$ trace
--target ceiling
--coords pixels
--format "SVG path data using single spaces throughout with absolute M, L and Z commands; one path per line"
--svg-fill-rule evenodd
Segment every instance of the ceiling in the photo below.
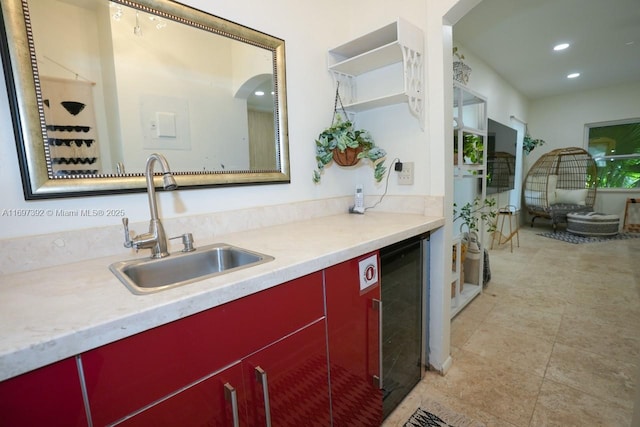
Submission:
M 482 59 L 521 93 L 531 99 L 535 99 L 627 83 L 640 82 L 640 0 L 482 0 L 479 4 L 453 26 L 454 47 L 460 44 L 460 53 L 468 52 Z M 571 43 L 570 48 L 560 52 L 554 52 L 552 47 L 561 42 Z M 567 79 L 567 75 L 573 72 L 581 73 L 579 78 Z

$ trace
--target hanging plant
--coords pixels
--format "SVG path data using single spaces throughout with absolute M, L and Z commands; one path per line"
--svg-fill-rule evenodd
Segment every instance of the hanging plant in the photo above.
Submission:
M 462 61 L 466 58 L 462 54 L 458 52 L 458 47 L 453 47 L 452 55 L 458 59 L 453 61 L 453 79 L 456 81 L 465 85 L 469 82 L 470 73 L 472 72 L 472 69 Z
M 353 166 L 361 159 L 369 159 L 374 167 L 374 177 L 377 182 L 381 181 L 386 171 L 384 164 L 386 151 L 376 146 L 369 132 L 365 130 L 356 130 L 350 120 L 343 120 L 342 115 L 347 116 L 339 96 L 338 88 L 336 92 L 336 102 L 334 108 L 334 116 L 331 126 L 322 131 L 316 140 L 316 153 L 317 169 L 313 173 L 313 182 L 319 183 L 321 179 L 321 174 L 327 164 L 333 161 L 342 166 Z M 337 111 L 337 102 L 341 102 L 342 114 Z
M 532 138 L 528 132 L 528 130 L 526 130 L 526 132 L 525 136 L 523 140 L 523 150 L 527 156 L 531 151 L 532 151 L 538 146 L 545 144 L 545 141 L 541 139 L 536 139 Z

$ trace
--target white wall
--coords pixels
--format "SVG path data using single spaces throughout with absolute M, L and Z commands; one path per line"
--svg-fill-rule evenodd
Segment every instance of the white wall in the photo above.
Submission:
M 498 74 L 491 66 L 478 57 L 472 52 L 468 50 L 460 43 L 455 40 L 455 26 L 454 28 L 454 46 L 460 47 L 458 51 L 465 56 L 464 62 L 472 68 L 472 70 L 468 84 L 469 89 L 481 94 L 487 98 L 488 116 L 493 119 L 510 127 L 511 116 L 515 116 L 524 120 L 527 118 L 529 107 L 529 100 L 519 92 Z
M 481 0 L 408 0 L 401 2 L 370 0 L 303 2 L 292 0 L 241 0 L 213 3 L 207 0 L 186 0 L 189 5 L 286 40 L 286 55 L 291 169 L 292 184 L 218 188 L 159 193 L 161 217 L 167 218 L 350 195 L 357 183 L 363 183 L 366 195 L 382 195 L 386 182 L 375 183 L 370 165 L 344 170 L 333 165 L 326 169 L 320 185 L 313 185 L 311 178 L 315 163 L 315 139 L 320 131 L 331 123 L 335 87 L 327 68 L 327 50 L 402 17 L 425 30 L 425 130 L 421 129 L 417 120 L 409 112 L 405 104 L 359 114 L 357 126 L 369 129 L 378 144 L 388 152 L 387 166 L 396 158 L 415 162 L 415 185 L 399 187 L 393 171 L 389 179 L 388 194 L 444 196 L 444 218 L 451 218 L 453 199 L 451 109 L 442 106 L 452 104 L 452 25 Z M 132 223 L 149 219 L 145 193 L 24 202 L 8 104 L 0 103 L 0 158 L 7 160 L 0 169 L 0 180 L 5 184 L 0 209 L 124 209 Z M 449 287 L 442 284 L 450 282 L 451 248 L 451 223 L 431 235 L 430 362 L 437 370 L 446 371 L 451 362 L 449 355 L 449 332 L 450 304 Z M 85 217 L 52 217 L 45 222 L 33 217 L 0 217 L 0 239 L 111 225 L 120 221 L 115 218 Z M 6 98 L 5 86 L 0 84 L 0 99 Z
M 452 65 L 452 26 L 481 0 L 427 0 L 426 33 L 426 68 L 428 76 L 426 90 L 426 131 L 428 135 L 428 166 L 431 173 L 430 194 L 443 196 L 445 218 L 452 219 L 453 207 L 453 136 L 452 127 L 453 118 Z M 447 221 L 446 226 L 434 232 L 431 236 L 432 245 L 430 278 L 431 282 L 430 303 L 429 346 L 429 361 L 433 368 L 445 373 L 451 365 L 450 348 L 450 306 L 451 260 L 451 244 L 453 236 L 451 221 Z
M 570 95 L 565 95 L 533 100 L 529 100 L 518 92 L 485 63 L 462 45 L 455 42 L 454 30 L 454 45 L 459 46 L 467 64 L 473 69 L 468 86 L 471 89 L 488 97 L 488 116 L 519 131 L 519 140 L 524 129 L 523 124 L 511 118 L 513 116 L 527 123 L 530 134 L 534 137 L 545 140 L 546 144 L 537 148 L 524 158 L 522 180 L 530 168 L 541 155 L 555 149 L 574 146 L 587 149 L 585 125 L 590 123 L 631 118 L 640 118 L 640 84 L 624 85 L 598 89 Z M 623 218 L 626 197 L 638 197 L 638 191 L 610 190 L 598 189 L 594 210 L 602 212 L 619 214 Z M 514 196 L 500 195 L 499 204 L 502 205 L 505 200 L 513 200 Z
M 311 178 L 315 163 L 314 140 L 320 131 L 330 124 L 334 97 L 333 81 L 327 69 L 327 50 L 355 37 L 387 24 L 400 16 L 424 29 L 425 5 L 422 0 L 413 0 L 392 4 L 383 0 L 342 2 L 337 0 L 309 3 L 290 0 L 243 0 L 213 3 L 206 0 L 188 0 L 189 5 L 284 39 L 286 47 L 291 172 L 292 184 L 236 187 L 176 191 L 159 195 L 162 217 L 173 217 L 348 195 L 353 193 L 356 183 L 361 182 L 365 187 L 365 194 L 383 194 L 384 183 L 374 184 L 372 170 L 368 164 L 349 170 L 331 166 L 325 172 L 320 185 L 313 184 Z M 442 190 L 431 193 L 430 184 L 433 178 L 440 180 L 444 170 L 441 161 L 434 169 L 428 154 L 428 138 L 403 105 L 363 114 L 357 119 L 360 127 L 369 127 L 377 143 L 389 152 L 389 162 L 396 156 L 416 162 L 416 183 L 412 186 L 397 186 L 395 174 L 390 177 L 388 194 L 442 194 Z M 148 220 L 148 207 L 145 193 L 35 201 L 26 202 L 23 197 L 11 119 L 7 103 L 0 102 L 0 158 L 6 161 L 0 169 L 0 179 L 5 184 L 0 209 L 124 209 L 131 222 Z M 91 217 L 80 218 L 52 217 L 45 221 L 31 217 L 0 217 L 0 239 L 109 225 L 119 222 L 117 218 Z M 7 99 L 5 85 L 0 85 L 0 99 Z
M 587 148 L 585 124 L 631 118 L 640 118 L 640 83 L 629 85 L 623 85 L 582 92 L 577 94 L 552 97 L 531 101 L 529 120 L 529 129 L 532 136 L 546 141 L 545 145 L 536 148 L 526 159 L 527 169 L 543 154 L 555 149 L 566 147 L 576 147 Z M 620 214 L 623 218 L 626 197 L 638 197 L 638 191 L 610 190 L 598 189 L 594 209 L 599 212 Z
M 551 97 L 530 101 L 518 92 L 485 63 L 462 45 L 455 42 L 454 30 L 454 45 L 458 46 L 465 57 L 465 62 L 473 69 L 468 87 L 488 98 L 488 116 L 519 131 L 519 143 L 525 128 L 520 120 L 527 122 L 529 131 L 532 136 L 546 141 L 545 145 L 538 147 L 527 156 L 523 156 L 522 180 L 530 168 L 541 155 L 555 149 L 574 146 L 587 149 L 585 124 L 632 118 L 640 118 L 640 83 L 603 88 L 576 94 Z M 598 189 L 594 211 L 617 214 L 623 219 L 626 199 L 630 197 L 638 197 L 638 191 L 612 190 Z M 509 203 L 514 204 L 514 199 L 519 200 L 518 195 L 501 193 L 497 196 L 499 206 Z M 523 215 L 520 220 L 527 222 L 527 218 Z M 510 118 L 514 115 L 517 119 Z
M 464 61 L 472 70 L 467 87 L 477 93 L 487 98 L 487 116 L 492 119 L 515 129 L 518 133 L 518 140 L 520 145 L 524 134 L 524 127 L 521 121 L 527 121 L 529 106 L 529 100 L 515 89 L 484 61 L 455 40 L 455 25 L 453 34 L 454 40 L 454 46 L 458 47 L 458 52 L 464 55 Z M 492 195 L 496 200 L 497 207 L 501 207 L 510 204 L 520 207 L 520 187 L 513 190 Z M 522 177 L 526 175 L 522 174 L 524 153 L 520 150 L 521 144 L 518 151 L 519 155 L 517 159 L 516 178 L 516 187 L 521 186 Z M 466 182 L 457 183 L 456 195 L 460 192 L 466 193 L 473 193 L 472 189 L 465 191 L 461 186 L 476 186 L 473 182 Z
M 249 149 L 246 99 L 236 99 L 230 88 L 233 82 L 233 48 L 243 43 L 218 37 L 213 39 L 205 32 L 186 25 L 169 24 L 159 31 L 149 24 L 146 14 L 141 14 L 140 19 L 144 34 L 139 38 L 131 30 L 135 24 L 135 14 L 127 7 L 120 21 L 112 21 L 112 36 L 115 61 L 116 90 L 119 105 L 118 110 L 121 123 L 121 141 L 125 167 L 127 172 L 144 172 L 147 157 L 158 150 L 170 159 L 172 170 L 177 171 L 191 170 L 206 171 L 222 170 L 222 164 L 228 169 L 249 170 Z M 176 114 L 176 138 L 156 138 L 151 125 L 157 112 L 172 112 Z M 268 59 L 265 68 L 270 72 Z M 258 71 L 264 72 L 264 64 Z
M 29 2 L 31 19 L 33 24 L 35 45 L 39 55 L 38 68 L 40 75 L 64 79 L 77 79 L 81 81 L 92 81 L 95 85 L 92 92 L 95 103 L 95 116 L 97 123 L 107 123 L 106 111 L 102 106 L 105 102 L 104 86 L 101 84 L 105 70 L 100 67 L 100 61 L 96 60 L 96 54 L 99 50 L 100 32 L 95 24 L 95 16 L 93 11 L 66 3 L 55 3 L 55 8 L 51 8 L 52 2 L 48 0 L 34 0 Z M 100 152 L 99 163 L 103 167 L 111 162 L 111 152 L 106 145 L 99 144 Z M 107 126 L 97 126 L 97 141 L 104 141 L 110 138 Z M 69 52 L 81 52 L 81 54 L 69 55 Z M 75 25 L 68 25 L 71 21 Z M 64 27 L 64 31 L 59 30 Z

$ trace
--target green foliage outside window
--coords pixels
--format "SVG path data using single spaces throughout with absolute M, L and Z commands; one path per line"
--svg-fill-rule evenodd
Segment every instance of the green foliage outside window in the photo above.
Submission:
M 626 123 L 614 124 L 589 128 L 589 153 L 596 159 L 598 178 L 598 188 L 640 188 L 640 121 Z

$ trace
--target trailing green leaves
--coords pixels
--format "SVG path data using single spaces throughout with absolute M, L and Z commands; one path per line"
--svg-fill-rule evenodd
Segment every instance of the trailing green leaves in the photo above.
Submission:
M 333 159 L 333 155 L 335 150 L 343 152 L 348 148 L 356 149 L 362 146 L 362 150 L 357 156 L 358 159 L 367 159 L 371 161 L 374 167 L 374 177 L 379 183 L 384 176 L 386 169 L 383 164 L 386 156 L 386 151 L 381 148 L 376 146 L 369 132 L 365 130 L 355 130 L 351 121 L 343 121 L 340 115 L 336 113 L 336 120 L 332 125 L 321 132 L 315 141 L 316 147 L 316 156 L 317 168 L 313 173 L 313 182 L 319 183 L 321 179 L 321 175 L 326 165 L 330 163 Z
M 523 150 L 527 156 L 531 151 L 532 151 L 538 146 L 545 144 L 545 141 L 541 139 L 535 139 L 530 136 L 528 131 L 523 140 Z
M 483 221 L 487 228 L 486 232 L 492 232 L 496 230 L 495 219 L 497 215 L 497 210 L 495 209 L 496 201 L 493 199 L 488 198 L 483 201 L 477 196 L 472 202 L 468 202 L 460 208 L 454 203 L 453 208 L 454 206 L 453 212 L 454 222 L 459 219 L 463 222 L 460 227 L 460 232 L 466 226 L 468 232 L 479 232 L 479 221 Z

